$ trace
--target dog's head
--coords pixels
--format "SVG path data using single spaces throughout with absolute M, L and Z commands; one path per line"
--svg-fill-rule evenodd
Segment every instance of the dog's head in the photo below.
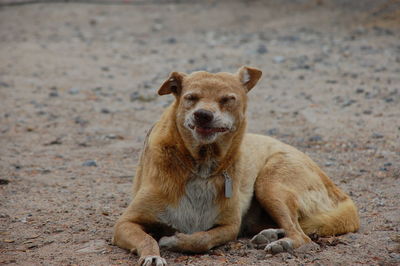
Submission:
M 173 94 L 176 98 L 176 119 L 178 128 L 181 133 L 186 136 L 190 136 L 193 140 L 199 144 L 209 144 L 215 142 L 222 136 L 232 134 L 238 130 L 243 124 L 246 108 L 247 94 L 256 84 L 263 73 L 258 69 L 244 66 L 239 69 L 236 74 L 226 73 L 218 73 L 214 74 L 202 71 L 189 74 L 178 72 L 172 72 L 169 77 L 162 85 L 158 91 L 158 95 Z

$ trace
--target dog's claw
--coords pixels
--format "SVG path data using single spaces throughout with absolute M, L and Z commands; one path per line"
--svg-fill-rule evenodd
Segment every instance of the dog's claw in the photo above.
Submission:
M 268 253 L 275 254 L 285 252 L 293 252 L 293 245 L 291 240 L 289 239 L 281 239 L 276 241 L 275 241 L 267 245 L 264 250 Z
M 167 265 L 167 263 L 165 259 L 159 256 L 145 256 L 139 260 L 139 265 L 142 266 L 153 266 L 151 265 L 159 266 L 163 266 Z
M 268 229 L 264 230 L 259 233 L 251 239 L 251 243 L 256 247 L 258 248 L 262 248 L 266 246 L 270 243 L 275 241 L 285 236 L 285 233 L 283 229 Z

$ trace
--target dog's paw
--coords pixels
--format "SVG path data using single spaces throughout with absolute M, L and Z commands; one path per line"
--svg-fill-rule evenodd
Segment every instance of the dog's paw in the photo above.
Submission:
M 173 236 L 163 237 L 159 240 L 159 246 L 162 248 L 169 249 L 167 250 L 172 250 L 176 249 L 176 248 L 178 244 L 178 239 L 176 235 Z
M 165 259 L 159 256 L 143 256 L 145 257 L 141 257 L 138 264 L 141 266 L 154 266 L 152 265 L 159 266 L 163 266 L 167 265 L 167 263 Z
M 263 248 L 270 243 L 275 241 L 285 236 L 285 233 L 283 229 L 268 229 L 261 231 L 261 232 L 252 238 L 250 242 L 257 248 Z
M 273 242 L 267 245 L 264 250 L 268 253 L 273 254 L 275 254 L 283 252 L 287 252 L 292 253 L 293 251 L 293 244 L 291 240 L 287 238 L 285 238 Z

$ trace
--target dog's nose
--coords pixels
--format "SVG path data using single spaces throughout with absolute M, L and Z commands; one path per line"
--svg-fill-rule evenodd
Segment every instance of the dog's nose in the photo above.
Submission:
M 195 122 L 200 125 L 205 125 L 209 123 L 213 120 L 214 116 L 212 112 L 204 109 L 200 109 L 194 112 L 194 114 Z

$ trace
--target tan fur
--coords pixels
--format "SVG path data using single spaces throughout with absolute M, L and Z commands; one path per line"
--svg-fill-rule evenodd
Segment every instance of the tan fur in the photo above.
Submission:
M 189 75 L 174 71 L 162 85 L 159 91 L 160 95 L 172 93 L 176 99 L 165 111 L 150 133 L 139 163 L 133 187 L 133 200 L 118 221 L 115 227 L 113 243 L 123 248 L 136 252 L 140 255 L 140 264 L 159 256 L 159 248 L 156 240 L 149 233 L 158 234 L 157 238 L 168 235 L 160 239 L 160 245 L 169 249 L 187 252 L 202 252 L 235 239 L 246 221 L 251 203 L 255 200 L 262 209 L 265 219 L 269 215 L 279 227 L 285 229 L 287 239 L 296 247 L 311 241 L 307 235 L 314 233 L 321 235 L 333 235 L 356 231 L 359 227 L 357 209 L 349 197 L 337 187 L 315 163 L 306 155 L 294 148 L 270 137 L 245 133 L 246 119 L 247 92 L 254 87 L 261 75 L 261 71 L 243 66 L 236 74 L 224 73 L 211 74 L 206 72 L 196 72 Z M 210 200 L 217 213 L 209 211 L 212 226 L 204 231 L 197 231 L 187 234 L 180 232 L 171 225 L 181 225 L 176 217 L 194 219 L 203 213 L 194 212 L 196 206 L 208 206 Z M 207 110 L 215 115 L 215 124 L 228 125 L 229 130 L 220 133 L 210 134 L 211 141 L 202 135 L 197 135 L 200 126 L 191 126 L 192 113 L 200 109 Z M 231 198 L 225 197 L 223 170 L 232 178 L 233 194 Z M 189 181 L 196 179 L 200 188 L 190 187 L 191 191 L 195 190 L 199 199 L 194 200 L 187 194 Z M 214 191 L 202 191 L 203 183 L 212 187 Z M 189 217 L 182 217 L 187 207 Z M 188 221 L 182 229 L 191 225 Z M 259 228 L 254 223 L 250 226 Z M 258 223 L 261 228 L 265 223 Z

